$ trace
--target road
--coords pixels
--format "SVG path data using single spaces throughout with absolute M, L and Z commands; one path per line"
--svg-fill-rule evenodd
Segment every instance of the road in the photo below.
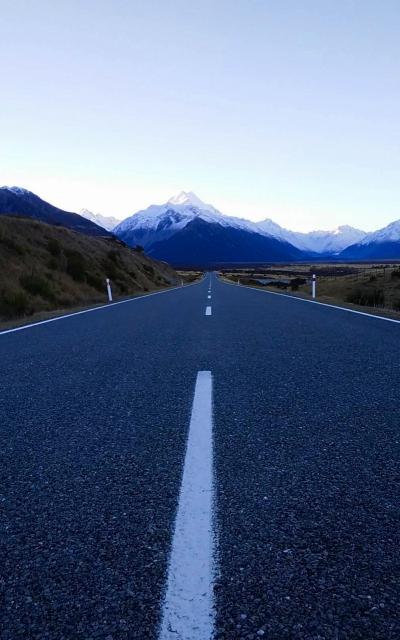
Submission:
M 211 274 L 200 283 L 0 336 L 1 512 L 1 640 L 114 640 L 183 638 L 187 640 L 227 639 L 310 640 L 400 639 L 399 602 L 399 432 L 400 324 L 220 282 Z

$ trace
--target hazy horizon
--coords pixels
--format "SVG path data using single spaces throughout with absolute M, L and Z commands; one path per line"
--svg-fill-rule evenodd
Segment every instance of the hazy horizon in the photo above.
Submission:
M 25 187 L 55 205 L 74 212 L 84 208 L 121 219 L 152 204 L 162 203 L 181 190 L 190 190 L 224 213 L 257 221 L 270 218 L 282 226 L 297 231 L 334 228 L 346 224 L 371 232 L 400 218 L 400 129 L 398 123 L 400 52 L 400 8 L 397 2 L 347 0 L 341 3 L 285 0 L 277 4 L 252 0 L 235 4 L 205 0 L 201 5 L 181 0 L 141 3 L 135 1 L 54 3 L 44 0 L 31 4 L 21 0 L 2 2 L 2 17 L 5 28 L 0 46 L 4 93 L 0 109 L 0 183 Z

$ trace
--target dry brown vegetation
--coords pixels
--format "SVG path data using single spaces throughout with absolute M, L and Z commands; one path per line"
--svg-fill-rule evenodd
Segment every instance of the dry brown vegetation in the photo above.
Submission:
M 177 284 L 177 274 L 169 265 L 149 259 L 140 251 L 133 250 L 117 239 L 87 236 L 62 227 L 51 226 L 34 220 L 0 216 L 0 319 L 5 320 L 27 316 L 37 313 L 86 305 L 106 301 L 106 277 L 110 278 L 114 298 L 137 294 Z
M 372 310 L 379 313 L 388 313 L 395 316 L 400 315 L 400 264 L 309 264 L 301 264 L 279 265 L 262 268 L 250 269 L 237 269 L 221 272 L 222 276 L 231 281 L 276 291 L 280 290 L 307 298 L 311 298 L 311 277 L 314 272 L 317 277 L 317 299 L 321 301 Z
M 183 283 L 190 283 L 198 281 L 202 278 L 204 273 L 203 271 L 187 270 L 178 270 L 177 272 L 179 277 Z

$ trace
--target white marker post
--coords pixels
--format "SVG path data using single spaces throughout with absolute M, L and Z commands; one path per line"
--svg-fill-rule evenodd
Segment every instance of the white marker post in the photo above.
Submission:
M 237 284 L 239 287 L 240 283 L 239 278 L 237 281 Z
M 312 277 L 312 298 L 315 299 L 316 297 L 316 274 L 313 274 Z
M 113 298 L 112 297 L 111 287 L 110 283 L 110 279 L 108 278 L 106 278 L 106 284 L 108 297 L 108 301 L 111 302 L 112 302 Z
M 183 279 L 181 279 L 181 286 L 183 286 L 184 282 L 183 284 Z

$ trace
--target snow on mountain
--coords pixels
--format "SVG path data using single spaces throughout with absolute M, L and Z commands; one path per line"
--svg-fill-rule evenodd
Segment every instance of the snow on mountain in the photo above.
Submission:
M 268 234 L 274 237 L 283 241 L 289 242 L 294 245 L 295 241 L 299 244 L 305 244 L 300 241 L 298 236 L 302 235 L 284 228 L 270 219 L 266 219 L 256 224 L 260 233 Z M 302 249 L 304 247 L 296 247 Z
M 0 188 L 3 189 L 7 190 L 15 195 L 20 196 L 27 195 L 31 193 L 30 191 L 24 188 L 16 186 L 4 186 Z
M 340 254 L 340 259 L 361 260 L 384 260 L 393 259 L 398 260 L 400 257 L 400 219 L 383 228 L 367 234 L 360 242 L 353 244 L 345 248 Z
M 192 192 L 181 191 L 178 195 L 174 196 L 168 200 L 168 204 L 174 205 L 178 205 L 191 206 L 203 210 L 218 212 L 212 205 L 205 203 Z
M 338 254 L 345 248 L 350 245 L 360 241 L 365 237 L 366 232 L 352 227 L 348 225 L 342 225 L 331 231 L 314 231 L 307 234 L 311 250 L 322 253 L 333 254 Z
M 192 192 L 183 192 L 171 198 L 164 204 L 151 206 L 132 215 L 120 223 L 114 230 L 117 235 L 130 244 L 138 243 L 146 247 L 155 242 L 165 240 L 184 228 L 192 221 L 198 218 L 210 223 L 216 223 L 224 227 L 231 227 L 256 233 L 260 233 L 257 224 L 244 219 L 225 215 L 220 212 L 211 205 L 205 203 Z
M 314 231 L 307 233 L 291 231 L 282 227 L 270 219 L 255 223 L 248 220 L 223 214 L 211 205 L 204 202 L 193 192 L 182 191 L 162 205 L 152 205 L 146 209 L 134 214 L 119 224 L 115 229 L 115 233 L 131 244 L 137 243 L 147 247 L 156 242 L 165 240 L 184 228 L 193 220 L 197 218 L 226 227 L 248 231 L 272 237 L 281 241 L 286 242 L 305 252 L 335 254 L 339 253 L 348 246 L 359 242 L 366 236 L 365 232 L 345 225 L 331 231 Z
M 342 225 L 333 230 L 326 231 L 320 230 L 307 233 L 296 233 L 296 242 L 295 246 L 299 246 L 305 250 L 321 253 L 334 254 L 340 253 L 343 249 L 350 245 L 360 241 L 365 237 L 366 233 L 363 231 L 346 225 Z
M 374 232 L 368 233 L 362 240 L 357 242 L 362 245 L 368 245 L 373 243 L 394 242 L 400 242 L 400 219 L 391 223 L 385 227 Z
M 93 222 L 107 230 L 111 231 L 121 222 L 117 218 L 110 216 L 104 216 L 101 214 L 92 212 L 87 209 L 82 209 L 79 211 L 79 215 Z
M 391 223 L 385 227 L 374 232 L 368 233 L 362 240 L 347 247 L 340 253 L 340 258 L 344 259 L 363 260 L 371 260 L 400 259 L 400 219 Z
M 309 252 L 322 253 L 337 254 L 349 245 L 360 242 L 366 236 L 365 232 L 347 225 L 343 225 L 329 231 L 319 230 L 306 233 L 302 232 L 294 232 L 281 227 L 270 219 L 267 219 L 257 224 L 259 228 L 273 236 L 280 239 L 285 240 L 301 250 Z

